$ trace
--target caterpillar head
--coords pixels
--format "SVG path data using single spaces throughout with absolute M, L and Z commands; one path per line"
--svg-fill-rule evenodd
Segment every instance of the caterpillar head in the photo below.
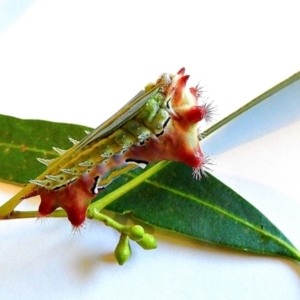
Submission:
M 201 96 L 201 91 L 199 87 L 188 87 L 187 82 L 188 84 L 189 75 L 185 75 L 185 69 L 181 68 L 177 74 L 162 74 L 157 81 L 157 83 L 162 85 L 161 91 L 165 94 L 165 106 L 169 113 L 170 121 L 164 130 L 164 134 L 161 138 L 160 145 L 164 145 L 166 151 L 157 151 L 160 160 L 164 159 L 169 160 L 179 161 L 191 166 L 194 169 L 193 176 L 199 179 L 203 175 L 205 175 L 205 166 L 209 163 L 208 159 L 204 157 L 201 151 L 199 141 L 199 130 L 198 125 L 201 120 L 209 121 L 214 110 L 214 108 L 209 104 L 205 104 L 199 105 L 199 100 Z

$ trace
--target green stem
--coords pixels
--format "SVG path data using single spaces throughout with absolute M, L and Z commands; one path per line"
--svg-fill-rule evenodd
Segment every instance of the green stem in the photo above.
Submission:
M 33 218 L 38 217 L 38 212 L 36 211 L 13 211 L 8 218 L 10 219 L 27 218 Z M 48 216 L 51 217 L 62 218 L 67 216 L 66 212 L 65 211 L 60 209 L 55 211 L 50 215 Z
M 110 227 L 115 229 L 121 233 L 126 226 L 123 225 L 117 222 L 111 218 L 101 213 L 99 213 L 95 208 L 93 211 L 89 210 L 89 218 L 94 219 L 95 219 L 102 222 L 106 225 Z
M 167 161 L 163 161 L 158 163 L 137 177 L 136 177 L 121 187 L 113 191 L 99 201 L 94 202 L 88 206 L 87 217 L 91 217 L 92 212 L 96 209 L 96 210 L 100 211 L 105 207 L 114 201 L 134 188 L 145 181 L 147 179 L 166 166 L 169 162 Z
M 205 131 L 203 135 L 204 137 L 208 136 L 215 131 L 228 123 L 243 113 L 247 111 L 256 105 L 262 102 L 274 94 L 291 84 L 296 81 L 300 79 L 300 72 L 298 72 L 293 75 L 287 79 L 276 85 L 272 88 L 267 91 L 246 104 L 226 117 L 209 128 Z
M 16 206 L 22 202 L 24 196 L 31 192 L 35 186 L 36 185 L 30 184 L 29 184 L 21 190 L 9 200 L 0 207 L 0 219 L 11 218 L 11 215 Z

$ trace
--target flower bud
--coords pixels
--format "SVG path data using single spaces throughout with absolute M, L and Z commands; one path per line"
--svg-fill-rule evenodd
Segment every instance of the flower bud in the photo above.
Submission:
M 119 265 L 123 265 L 129 258 L 131 254 L 131 250 L 129 242 L 129 238 L 127 235 L 123 234 L 121 234 L 120 239 L 118 243 L 114 252 L 114 255 Z
M 147 250 L 151 250 L 157 248 L 157 244 L 155 239 L 153 235 L 145 233 L 143 237 L 140 241 L 137 241 L 137 242 L 143 249 Z
M 130 233 L 128 233 L 128 234 L 130 238 L 131 239 L 135 241 L 139 241 L 140 240 L 144 237 L 145 233 L 144 228 L 142 226 L 138 225 L 135 225 L 131 227 Z

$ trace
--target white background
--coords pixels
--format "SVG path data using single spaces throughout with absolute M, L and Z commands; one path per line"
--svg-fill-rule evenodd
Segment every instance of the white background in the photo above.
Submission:
M 96 127 L 149 82 L 154 80 L 163 72 L 177 72 L 183 65 L 191 76 L 190 83 L 194 85 L 200 81 L 208 95 L 218 106 L 218 114 L 214 117 L 219 120 L 266 90 L 300 70 L 299 15 L 298 1 L 79 1 L 19 1 L 0 1 L 0 113 L 25 118 L 34 118 L 76 123 Z M 80 234 L 73 235 L 68 221 L 51 219 L 44 223 L 28 220 L 0 221 L 0 299 L 120 299 L 279 299 L 300 299 L 299 265 L 286 259 L 263 257 L 215 247 L 160 230 L 153 231 L 158 241 L 158 250 L 144 251 L 134 245 L 132 258 L 121 268 L 115 263 L 112 253 L 119 236 L 112 230 L 97 222 L 88 221 Z M 294 85 L 292 92 L 285 91 L 202 143 L 204 152 L 215 157 L 214 174 L 241 194 L 263 212 L 300 249 L 299 149 L 300 145 L 300 88 Z M 16 192 L 19 188 L 5 184 L 0 184 L 2 203 Z M 34 199 L 22 204 L 23 208 L 36 209 L 39 201 Z

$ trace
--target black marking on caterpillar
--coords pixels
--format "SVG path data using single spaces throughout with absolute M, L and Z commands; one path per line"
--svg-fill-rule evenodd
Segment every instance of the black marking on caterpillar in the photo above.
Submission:
M 94 179 L 94 184 L 91 189 L 91 192 L 94 194 L 98 194 L 98 188 L 99 190 L 98 185 L 98 184 L 100 181 L 100 176 L 96 176 Z
M 140 167 L 144 169 L 148 164 L 148 162 L 147 161 L 130 158 L 128 158 L 124 161 L 127 163 L 132 163 L 136 164 Z
M 158 137 L 164 134 L 164 130 L 163 129 L 162 131 L 154 136 Z
M 167 108 L 170 109 L 170 104 L 171 98 L 167 100 L 166 105 Z
M 67 186 L 64 184 L 63 185 L 55 187 L 55 188 L 52 189 L 54 190 L 58 190 Z
M 170 117 L 164 122 L 162 128 L 163 126 L 163 130 L 159 133 L 154 136 L 158 137 L 164 134 L 164 130 L 168 124 L 171 118 Z

